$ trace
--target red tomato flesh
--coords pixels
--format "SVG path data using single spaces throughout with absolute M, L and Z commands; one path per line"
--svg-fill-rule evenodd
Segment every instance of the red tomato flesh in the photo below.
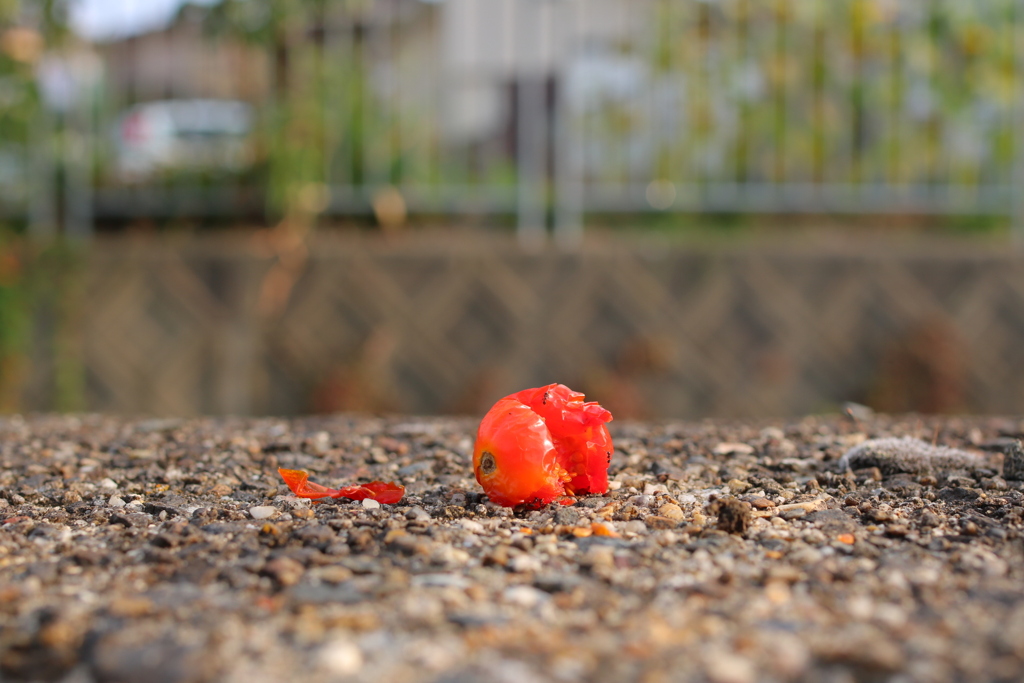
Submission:
M 308 481 L 308 473 L 304 471 L 279 468 L 278 473 L 296 497 L 312 499 L 316 502 L 321 499 L 328 498 L 346 498 L 354 500 L 360 500 L 371 498 L 383 504 L 393 504 L 399 502 L 404 494 L 404 486 L 391 482 L 374 481 L 365 484 L 346 487 L 339 489 L 334 489 Z
M 492 501 L 503 506 L 525 505 L 539 507 L 555 501 L 572 502 L 564 497 L 587 493 L 603 493 L 607 491 L 607 471 L 613 449 L 612 440 L 605 424 L 612 419 L 611 413 L 595 402 L 584 402 L 584 395 L 559 384 L 521 391 L 499 400 L 484 417 L 478 430 L 473 459 L 475 476 Z

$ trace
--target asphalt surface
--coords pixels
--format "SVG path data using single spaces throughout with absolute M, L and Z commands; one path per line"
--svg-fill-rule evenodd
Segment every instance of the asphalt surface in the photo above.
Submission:
M 473 479 L 470 458 L 474 420 L 343 416 L 292 420 L 132 420 L 89 416 L 0 418 L 0 680 L 74 683 L 329 680 L 378 682 L 689 681 L 752 683 L 756 681 L 1024 681 L 1024 484 L 1003 476 L 1004 451 L 1024 430 L 1017 418 L 815 417 L 783 422 L 612 423 L 615 445 L 609 493 L 529 512 L 491 505 Z M 277 467 L 307 469 L 315 482 L 335 487 L 372 479 L 399 480 L 407 496 L 393 507 L 343 501 L 315 504 L 295 499 L 276 475 Z M 919 437 L 922 441 L 872 442 L 879 437 Z

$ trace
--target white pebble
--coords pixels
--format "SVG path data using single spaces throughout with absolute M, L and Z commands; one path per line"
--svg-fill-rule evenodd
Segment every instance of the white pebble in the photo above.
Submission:
M 713 449 L 713 453 L 717 455 L 748 455 L 753 453 L 755 449 L 748 444 L 732 442 L 723 442 L 716 445 Z
M 126 504 L 124 500 L 119 497 L 115 495 L 110 497 L 108 504 L 110 507 L 121 508 L 125 507 Z
M 313 453 L 317 455 L 324 455 L 329 449 L 330 451 L 331 441 L 330 434 L 325 431 L 319 431 L 310 440 L 310 446 Z
M 359 671 L 363 665 L 363 656 L 358 646 L 346 640 L 339 639 L 326 643 L 321 649 L 319 655 L 319 661 L 322 667 L 336 675 L 351 675 Z
M 475 533 L 484 533 L 484 528 L 481 523 L 474 520 L 464 519 L 460 521 L 461 527 L 467 531 Z
M 520 585 L 507 588 L 503 593 L 503 598 L 507 603 L 515 604 L 528 609 L 533 607 L 549 598 L 548 594 L 532 586 Z
M 249 509 L 249 513 L 253 519 L 261 520 L 263 519 L 267 519 L 274 516 L 277 512 L 276 508 L 272 506 L 257 506 Z
M 542 570 L 542 565 L 539 559 L 530 555 L 524 554 L 512 558 L 509 564 L 510 568 L 516 573 L 536 572 Z
M 382 506 L 379 502 L 371 498 L 367 498 L 362 500 L 362 506 L 366 509 L 378 509 Z
M 632 520 L 630 521 L 622 522 L 618 525 L 618 529 L 621 533 L 626 534 L 646 535 L 648 530 L 646 525 L 643 521 L 637 520 Z
M 104 489 L 115 490 L 118 488 L 115 482 L 109 478 L 105 478 L 99 482 L 99 487 Z
M 767 651 L 772 658 L 775 670 L 785 678 L 792 679 L 800 677 L 809 665 L 811 657 L 808 647 L 796 636 L 789 634 L 777 634 L 769 640 Z
M 753 683 L 757 677 L 756 671 L 752 663 L 747 658 L 727 653 L 722 653 L 708 661 L 707 672 L 708 678 L 715 683 Z

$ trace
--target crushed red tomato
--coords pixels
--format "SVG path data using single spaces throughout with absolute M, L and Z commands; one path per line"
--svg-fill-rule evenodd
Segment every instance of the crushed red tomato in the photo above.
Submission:
M 313 483 L 308 481 L 308 473 L 301 470 L 278 469 L 280 476 L 297 497 L 313 499 L 336 498 L 346 498 L 354 500 L 361 500 L 369 498 L 383 504 L 393 504 L 399 502 L 403 497 L 405 488 L 393 482 L 386 482 L 376 481 L 363 484 L 336 489 Z
M 522 505 L 537 508 L 555 501 L 570 505 L 578 494 L 604 494 L 608 487 L 607 472 L 613 450 L 612 440 L 605 423 L 612 421 L 612 414 L 595 402 L 584 402 L 584 395 L 558 383 L 518 392 L 499 400 L 484 417 L 479 427 L 473 455 L 473 467 L 477 479 L 492 502 L 508 507 Z

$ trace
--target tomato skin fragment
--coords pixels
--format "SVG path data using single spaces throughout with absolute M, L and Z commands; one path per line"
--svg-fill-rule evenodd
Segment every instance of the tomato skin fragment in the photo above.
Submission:
M 308 481 L 309 474 L 304 471 L 279 468 L 278 472 L 286 484 L 297 497 L 306 498 L 318 498 L 331 497 L 333 490 L 321 485 L 315 484 Z
M 317 500 L 325 498 L 345 498 L 354 500 L 373 499 L 382 504 L 393 504 L 399 502 L 404 495 L 404 487 L 393 482 L 376 481 L 365 484 L 351 486 L 340 489 L 332 489 L 308 481 L 309 474 L 304 471 L 279 468 L 278 472 L 286 484 L 297 497 Z
M 613 449 L 612 440 L 605 424 L 613 419 L 611 413 L 595 402 L 584 402 L 584 395 L 557 383 L 546 386 L 517 392 L 498 401 L 484 417 L 478 430 L 473 459 L 476 478 L 492 501 L 507 508 L 522 505 L 535 508 L 555 502 L 565 505 L 574 504 L 576 494 L 607 492 L 607 471 Z
M 339 491 L 340 497 L 347 497 L 357 501 L 366 498 L 372 498 L 381 504 L 394 504 L 399 502 L 404 495 L 405 487 L 392 482 L 375 481 L 357 486 L 344 488 Z

